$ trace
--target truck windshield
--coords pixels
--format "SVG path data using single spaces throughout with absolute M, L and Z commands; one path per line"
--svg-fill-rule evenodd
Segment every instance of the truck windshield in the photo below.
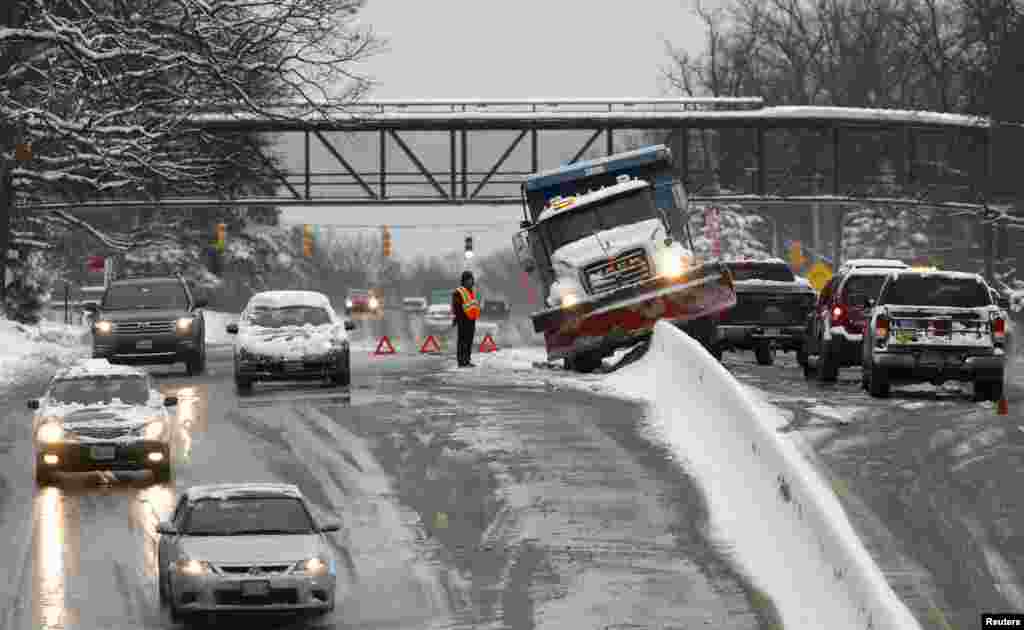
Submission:
M 180 283 L 174 282 L 161 282 L 145 284 L 114 284 L 110 286 L 104 297 L 102 305 L 103 309 L 183 309 L 188 307 L 188 298 Z
M 551 249 L 555 250 L 567 244 L 591 236 L 594 232 L 631 224 L 657 217 L 653 195 L 649 188 L 630 194 L 616 197 L 575 210 L 566 210 L 540 222 L 546 229 Z
M 883 290 L 880 303 L 885 304 L 920 306 L 955 307 L 971 308 L 991 305 L 991 298 L 986 287 L 973 278 L 957 278 L 945 276 L 901 275 L 890 280 Z
M 735 263 L 728 263 L 727 266 L 732 273 L 736 281 L 747 281 L 756 280 L 780 282 L 796 282 L 795 277 L 789 267 L 781 263 L 760 263 L 739 261 Z

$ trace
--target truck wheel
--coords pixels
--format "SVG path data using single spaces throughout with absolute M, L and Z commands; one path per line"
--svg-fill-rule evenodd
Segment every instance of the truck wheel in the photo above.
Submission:
M 806 369 L 808 362 L 808 358 L 805 345 L 802 343 L 796 350 L 796 360 L 799 366 Z
M 873 366 L 869 366 L 865 368 L 867 372 L 867 388 L 870 396 L 877 398 L 886 398 L 889 396 L 891 387 L 888 381 L 887 375 L 883 369 Z
M 975 381 L 973 385 L 974 394 L 973 398 L 975 402 L 990 401 L 999 401 L 1003 396 L 1003 385 L 1002 381 Z
M 820 341 L 820 353 L 818 358 L 817 373 L 817 377 L 820 382 L 836 382 L 838 375 L 838 364 L 833 341 Z
M 774 363 L 775 355 L 775 349 L 768 343 L 761 343 L 755 349 L 755 355 L 758 365 L 770 366 Z

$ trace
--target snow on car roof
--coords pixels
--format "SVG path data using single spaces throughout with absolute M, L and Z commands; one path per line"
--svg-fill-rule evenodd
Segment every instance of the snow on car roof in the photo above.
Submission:
M 910 266 L 902 261 L 893 259 L 873 259 L 866 258 L 862 259 L 852 259 L 845 262 L 841 265 L 840 269 L 865 268 L 886 268 L 909 269 Z
M 89 358 L 76 361 L 69 366 L 57 372 L 54 378 L 60 380 L 65 380 L 103 376 L 138 376 L 145 377 L 148 373 L 141 368 L 125 365 L 118 365 L 112 364 L 106 359 Z
M 189 501 L 195 501 L 203 499 L 217 499 L 221 500 L 241 496 L 263 496 L 267 495 L 297 498 L 303 498 L 302 493 L 296 485 L 292 484 L 268 483 L 223 483 L 219 484 L 209 484 L 190 487 L 186 492 Z
M 292 290 L 275 290 L 258 293 L 250 298 L 249 306 L 306 306 L 325 307 L 330 306 L 330 301 L 324 294 L 314 291 Z
M 938 276 L 952 279 L 975 280 L 985 284 L 983 277 L 976 273 L 947 270 L 930 270 L 909 269 L 894 272 L 897 277 L 904 276 L 921 276 L 925 277 L 932 276 Z
M 537 220 L 539 222 L 543 221 L 561 213 L 576 210 L 584 206 L 621 193 L 642 189 L 650 186 L 646 180 L 638 179 L 632 179 L 604 187 L 565 199 L 557 198 L 550 200 L 550 205 L 542 211 Z M 555 207 L 559 200 L 566 205 Z
M 723 259 L 721 263 L 728 265 L 753 264 L 753 263 L 760 264 L 778 264 L 789 265 L 786 261 L 778 257 L 772 257 L 768 258 L 740 258 L 732 259 L 734 258 Z

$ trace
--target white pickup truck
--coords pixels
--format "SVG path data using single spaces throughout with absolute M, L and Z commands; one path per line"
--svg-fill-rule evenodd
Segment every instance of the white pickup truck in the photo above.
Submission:
M 868 299 L 864 305 L 871 313 L 863 344 L 862 383 L 873 397 L 888 397 L 891 385 L 928 382 L 937 386 L 949 380 L 972 382 L 975 400 L 1000 400 L 1003 393 L 1007 324 L 1003 311 L 994 303 L 987 284 L 976 274 L 947 271 L 895 271 L 887 278 L 876 301 Z

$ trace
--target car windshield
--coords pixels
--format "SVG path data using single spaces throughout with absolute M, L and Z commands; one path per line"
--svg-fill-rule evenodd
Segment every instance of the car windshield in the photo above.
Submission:
M 882 274 L 876 275 L 857 275 L 849 277 L 846 282 L 844 289 L 848 302 L 860 305 L 866 297 L 873 300 L 877 299 L 887 276 Z
M 50 395 L 51 399 L 60 404 L 80 404 L 85 405 L 108 404 L 116 400 L 126 404 L 143 405 L 148 402 L 150 395 L 148 384 L 143 376 L 93 376 L 89 377 L 54 381 Z
M 262 535 L 271 534 L 281 534 L 306 535 L 314 533 L 314 524 L 302 500 L 290 497 L 245 497 L 228 499 L 201 499 L 194 504 L 189 512 L 183 529 L 185 534 L 199 536 Z
M 946 276 L 901 275 L 892 279 L 886 287 L 880 303 L 904 305 L 971 308 L 991 305 L 991 297 L 986 287 L 973 278 L 957 278 Z
M 546 231 L 552 251 L 572 242 L 578 241 L 597 232 L 620 226 L 632 224 L 658 217 L 651 189 L 642 190 L 585 206 L 578 210 L 568 210 L 555 214 L 539 223 L 539 227 Z
M 298 305 L 276 308 L 257 308 L 252 311 L 249 317 L 249 322 L 256 326 L 268 328 L 279 328 L 293 326 L 302 326 L 306 325 L 319 326 L 325 325 L 331 322 L 330 314 L 322 307 Z
M 181 284 L 174 282 L 162 282 L 145 284 L 115 284 L 109 287 L 103 298 L 102 307 L 109 310 L 124 309 L 182 309 L 187 308 L 188 304 L 187 296 Z
M 795 282 L 795 277 L 789 267 L 781 263 L 767 263 L 745 262 L 727 263 L 736 281 L 742 281 L 759 280 L 781 282 Z

